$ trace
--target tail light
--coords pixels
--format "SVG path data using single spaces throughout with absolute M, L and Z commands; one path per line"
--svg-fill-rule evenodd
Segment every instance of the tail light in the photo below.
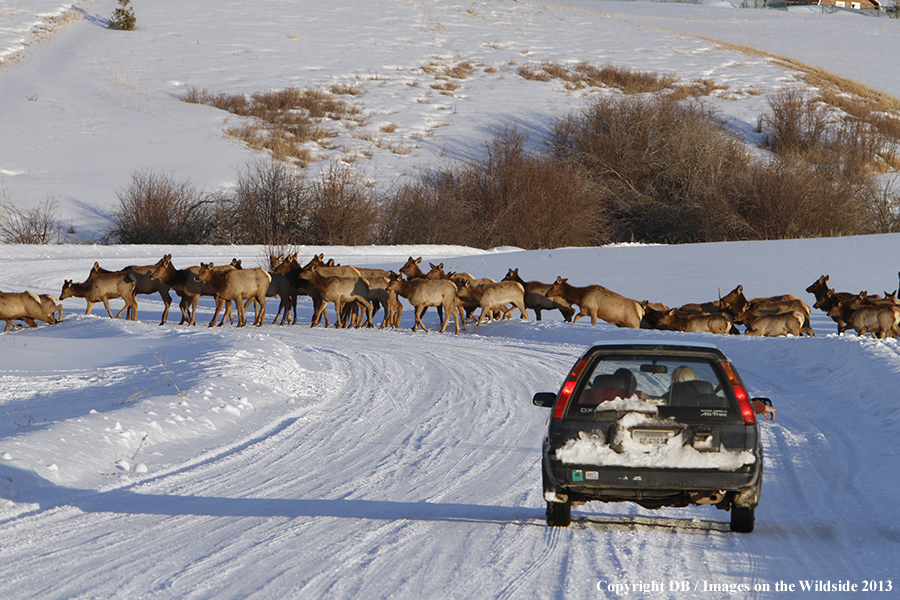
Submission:
M 755 414 L 749 398 L 742 382 L 733 367 L 730 363 L 723 363 L 723 368 L 730 382 L 736 397 L 738 401 L 744 423 L 749 425 L 756 423 Z
M 569 374 L 559 393 L 554 410 L 553 418 L 558 420 L 562 418 L 577 384 L 579 378 L 587 362 L 587 358 L 583 357 L 578 361 Z

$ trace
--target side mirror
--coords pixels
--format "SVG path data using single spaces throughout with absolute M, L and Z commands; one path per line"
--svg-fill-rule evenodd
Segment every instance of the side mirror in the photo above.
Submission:
M 540 407 L 548 408 L 552 408 L 555 404 L 557 397 L 557 393 L 547 392 L 539 392 L 534 395 L 533 400 L 533 404 Z

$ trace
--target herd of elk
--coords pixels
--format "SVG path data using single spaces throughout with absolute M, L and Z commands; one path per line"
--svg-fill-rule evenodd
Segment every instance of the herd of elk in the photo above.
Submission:
M 793 295 L 746 299 L 741 284 L 717 301 L 683 305 L 671 309 L 662 304 L 630 299 L 599 285 L 573 286 L 561 275 L 552 283 L 523 280 L 516 269 L 509 269 L 502 281 L 443 271 L 443 264 L 431 264 L 427 274 L 420 267 L 422 259 L 410 257 L 398 272 L 336 264 L 317 254 L 304 266 L 297 261 L 297 255 L 270 257 L 270 269 L 244 269 L 237 258 L 227 265 L 202 264 L 182 269 L 174 268 L 170 253 L 151 266 L 130 266 L 118 271 L 105 271 L 96 261 L 84 283 L 64 282 L 60 298 L 28 292 L 0 294 L 0 320 L 6 320 L 6 332 L 18 319 L 35 328 L 37 320 L 52 324 L 63 320 L 60 301 L 71 296 L 85 298 L 89 315 L 95 302 L 102 302 L 112 319 L 109 299 L 121 297 L 126 305 L 115 316 L 137 320 L 137 294 L 159 294 L 165 305 L 160 325 L 166 322 L 174 291 L 180 298 L 181 324 L 193 325 L 200 296 L 214 297 L 216 308 L 210 327 L 231 319 L 231 302 L 235 303 L 238 327 L 247 324 L 246 314 L 252 301 L 255 308 L 254 326 L 265 325 L 266 298 L 279 297 L 279 309 L 272 323 L 297 323 L 297 296 L 309 296 L 314 304 L 311 326 L 330 323 L 326 307 L 334 305 L 336 326 L 373 326 L 374 315 L 383 307 L 385 315 L 380 327 L 399 327 L 403 307 L 398 297 L 403 296 L 415 310 L 413 331 L 426 328 L 421 318 L 429 307 L 438 308 L 442 334 L 453 317 L 457 334 L 480 307 L 476 323 L 508 317 L 516 308 L 524 320 L 530 308 L 541 321 L 541 311 L 557 309 L 565 320 L 577 323 L 581 317 L 589 317 L 593 326 L 600 319 L 620 327 L 731 334 L 739 333 L 736 324 L 744 325 L 747 336 L 812 336 L 809 305 Z M 839 334 L 852 328 L 860 335 L 900 337 L 900 306 L 895 293 L 876 296 L 835 291 L 827 286 L 829 277 L 825 274 L 805 290 L 817 298 L 814 305 L 836 321 Z
M 823 311 L 836 322 L 838 334 L 852 328 L 860 335 L 871 333 L 875 338 L 900 337 L 900 303 L 897 299 L 897 292 L 889 293 L 885 292 L 884 296 L 871 296 L 865 291 L 855 294 L 847 292 L 836 292 L 827 286 L 829 275 L 823 275 L 805 290 L 813 295 L 817 298 L 814 307 Z

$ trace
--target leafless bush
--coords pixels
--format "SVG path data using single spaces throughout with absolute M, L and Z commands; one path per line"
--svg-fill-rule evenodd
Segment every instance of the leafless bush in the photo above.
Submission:
M 383 220 L 382 239 L 385 243 L 452 243 L 483 247 L 511 245 L 527 248 L 544 248 L 568 245 L 588 245 L 600 241 L 596 236 L 599 211 L 586 180 L 573 167 L 526 151 L 527 136 L 516 128 L 498 132 L 487 144 L 485 158 L 460 167 L 433 171 L 416 183 L 401 187 L 386 203 Z
M 387 194 L 381 206 L 380 230 L 378 236 L 380 243 L 393 245 L 406 244 L 463 244 L 471 235 L 458 189 L 456 173 L 448 170 L 430 172 L 422 176 L 420 180 L 403 184 Z
M 336 163 L 332 163 L 311 187 L 308 214 L 308 243 L 326 245 L 359 245 L 372 243 L 378 227 L 378 214 L 377 203 L 372 193 L 347 166 Z
M 794 89 L 787 89 L 768 96 L 770 112 L 759 116 L 758 129 L 763 135 L 763 144 L 784 159 L 789 161 L 813 159 L 820 160 L 822 150 L 826 144 L 829 131 L 835 120 L 833 113 L 825 104 L 808 97 L 801 91 Z
M 900 232 L 900 191 L 897 187 L 897 177 L 881 187 L 871 185 L 867 198 L 867 209 L 873 233 L 895 233 Z
M 834 173 L 839 177 L 857 185 L 864 184 L 872 173 L 892 170 L 897 161 L 895 150 L 900 139 L 896 137 L 898 130 L 893 129 L 894 116 L 886 113 L 876 113 L 861 99 L 854 100 L 829 91 L 818 97 L 806 96 L 793 89 L 769 96 L 770 112 L 759 117 L 759 131 L 763 133 L 764 145 L 790 164 L 800 161 Z
M 147 169 L 132 173 L 130 182 L 116 193 L 119 203 L 110 216 L 111 225 L 104 235 L 104 240 L 113 243 L 138 244 L 182 244 L 207 243 L 213 228 L 211 205 L 212 201 L 205 192 L 197 189 L 189 180 L 176 181 L 170 176 Z
M 740 225 L 731 206 L 719 197 L 720 184 L 733 173 L 747 167 L 749 157 L 744 146 L 725 131 L 710 112 L 696 103 L 682 104 L 664 95 L 651 98 L 601 98 L 580 114 L 574 114 L 557 121 L 549 143 L 555 157 L 586 172 L 599 192 L 596 200 L 603 206 L 603 229 L 597 236 L 617 241 L 632 241 L 679 243 L 725 239 L 740 232 L 728 228 Z
M 599 212 L 586 179 L 579 176 L 577 167 L 553 161 L 549 156 L 538 156 L 526 151 L 527 135 L 514 128 L 500 131 L 488 142 L 486 158 L 464 169 L 462 180 L 462 193 L 472 230 L 476 237 L 478 246 L 487 247 L 509 245 L 527 248 L 545 248 L 566 245 L 587 245 L 598 241 L 595 227 Z
M 229 242 L 243 244 L 262 244 L 272 246 L 306 243 L 310 194 L 306 180 L 294 172 L 290 165 L 273 159 L 266 160 L 260 159 L 250 164 L 238 173 L 234 192 L 220 200 L 219 222 Z
M 38 206 L 28 209 L 20 209 L 9 200 L 4 188 L 3 197 L 0 201 L 0 238 L 4 243 L 15 244 L 62 244 L 71 242 L 71 235 L 75 233 L 74 227 L 62 221 L 57 215 L 58 203 L 55 197 L 49 196 Z
M 778 239 L 851 235 L 870 232 L 871 221 L 862 197 L 871 191 L 869 187 L 858 185 L 827 172 L 822 172 L 807 164 L 789 164 L 775 159 L 768 163 L 755 163 L 737 177 L 732 178 L 723 191 L 740 214 L 747 227 L 747 237 L 753 239 Z

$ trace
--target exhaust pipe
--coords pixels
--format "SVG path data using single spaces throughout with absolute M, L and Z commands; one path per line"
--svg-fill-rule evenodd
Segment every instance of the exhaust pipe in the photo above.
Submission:
M 691 496 L 691 502 L 694 504 L 718 504 L 723 498 L 726 492 L 721 490 L 713 493 L 703 492 L 696 493 Z

